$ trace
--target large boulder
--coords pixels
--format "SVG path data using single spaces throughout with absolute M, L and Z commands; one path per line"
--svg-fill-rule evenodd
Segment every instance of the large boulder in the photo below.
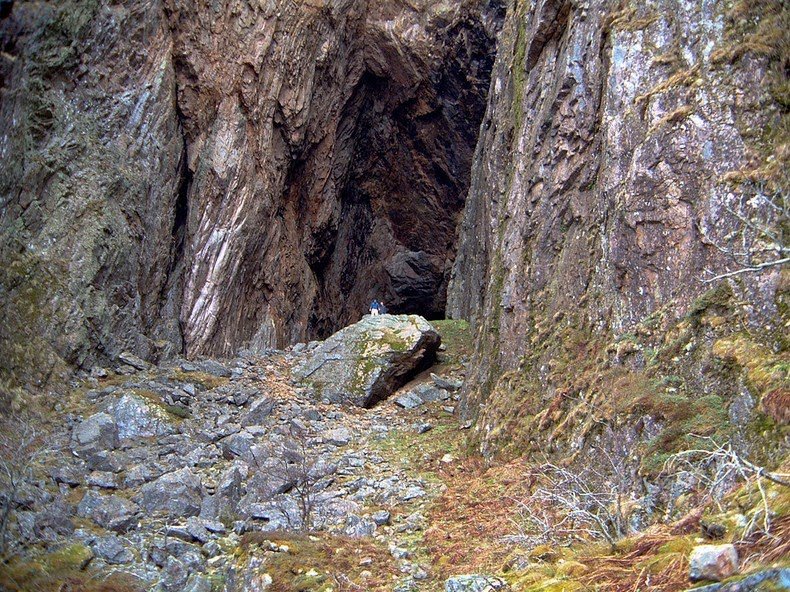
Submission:
M 200 477 L 194 473 L 187 467 L 164 475 L 154 481 L 143 486 L 141 505 L 147 512 L 160 512 L 172 517 L 186 517 L 198 515 L 201 509 L 202 497 L 202 485 Z
M 127 393 L 111 405 L 109 411 L 117 424 L 118 436 L 121 440 L 168 435 L 176 432 L 173 422 L 173 418 L 160 406 L 137 394 Z
M 313 387 L 319 396 L 332 402 L 349 403 L 362 407 L 369 407 L 391 394 L 417 372 L 430 365 L 441 342 L 440 336 L 424 318 L 414 315 L 365 316 L 361 321 L 336 333 L 309 353 L 294 366 L 293 375 L 296 380 Z

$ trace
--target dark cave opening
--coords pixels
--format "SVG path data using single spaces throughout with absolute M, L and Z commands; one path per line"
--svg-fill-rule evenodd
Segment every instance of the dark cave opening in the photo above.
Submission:
M 324 247 L 322 258 L 310 257 L 310 265 L 320 287 L 309 322 L 308 337 L 323 338 L 364 315 L 372 298 L 384 302 L 391 314 L 419 314 L 430 320 L 444 319 L 449 278 L 455 256 L 458 226 L 467 195 L 476 143 L 485 112 L 496 47 L 495 33 L 480 20 L 469 19 L 443 32 L 448 44 L 447 54 L 425 78 L 406 85 L 395 76 L 366 71 L 347 106 L 346 117 L 353 121 L 353 147 L 339 196 L 340 214 L 332 237 L 319 241 Z M 503 7 L 492 4 L 495 13 Z

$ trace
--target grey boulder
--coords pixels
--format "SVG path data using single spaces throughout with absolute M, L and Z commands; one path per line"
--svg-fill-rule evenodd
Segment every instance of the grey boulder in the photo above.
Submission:
M 71 443 L 72 451 L 79 457 L 89 461 L 99 453 L 117 448 L 119 438 L 117 425 L 112 417 L 106 413 L 98 413 L 91 416 L 76 426 L 72 433 Z
M 339 403 L 348 403 L 362 407 L 368 407 L 386 398 L 415 374 L 432 363 L 441 340 L 440 336 L 424 318 L 414 315 L 384 315 L 365 317 L 360 321 L 336 333 L 298 361 L 291 372 L 296 381 L 312 388 L 321 399 Z
M 353 538 L 357 538 L 370 537 L 374 535 L 376 528 L 376 523 L 369 519 L 352 514 L 347 517 L 344 528 L 344 534 Z
M 139 357 L 132 353 L 127 351 L 128 352 L 123 352 L 118 356 L 118 360 L 123 364 L 130 366 L 138 370 L 144 370 L 148 369 L 150 365 Z
M 172 419 L 166 411 L 160 406 L 148 401 L 139 395 L 127 393 L 111 405 L 109 410 L 118 427 L 118 437 L 122 440 L 144 437 L 161 436 L 175 433 L 175 429 L 172 423 Z
M 103 528 L 117 532 L 125 532 L 134 524 L 136 515 L 139 509 L 134 503 L 116 495 L 103 495 L 93 491 L 87 491 L 77 507 L 77 513 L 80 517 L 89 518 Z
M 91 543 L 91 548 L 95 555 L 110 564 L 124 564 L 131 563 L 135 559 L 134 555 L 123 543 L 120 537 L 114 535 L 103 536 L 97 538 Z
M 193 365 L 197 370 L 210 375 L 222 378 L 228 378 L 232 376 L 232 371 L 222 364 L 214 360 L 201 360 L 193 363 Z
M 411 409 L 415 408 L 424 404 L 424 402 L 417 394 L 412 391 L 406 393 L 395 398 L 395 403 L 399 406 L 405 409 Z
M 200 477 L 187 468 L 179 470 L 166 474 L 154 481 L 142 486 L 141 505 L 147 512 L 159 512 L 172 517 L 186 517 L 198 515 L 201 509 L 202 497 L 202 487 Z
M 460 390 L 464 383 L 460 380 L 452 378 L 443 377 L 432 373 L 431 377 L 434 383 L 438 388 L 443 389 L 454 392 Z
M 694 592 L 765 592 L 769 590 L 790 590 L 790 568 L 773 568 L 754 573 L 733 582 L 712 584 L 705 586 L 692 588 Z
M 272 414 L 276 406 L 276 400 L 268 397 L 262 397 L 255 400 L 251 405 L 249 410 L 242 419 L 241 424 L 244 427 L 263 424 L 268 417 Z

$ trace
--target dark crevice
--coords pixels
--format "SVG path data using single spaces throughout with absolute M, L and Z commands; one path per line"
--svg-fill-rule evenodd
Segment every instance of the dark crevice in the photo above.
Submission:
M 339 196 L 337 223 L 318 230 L 314 236 L 305 238 L 305 257 L 320 286 L 307 329 L 309 337 L 322 338 L 360 317 L 373 297 L 385 302 L 391 313 L 416 313 L 431 319 L 444 318 L 449 274 L 455 256 L 458 228 L 469 185 L 474 152 L 486 106 L 496 40 L 479 20 L 470 19 L 441 32 L 446 41 L 447 54 L 425 78 L 405 86 L 391 77 L 365 72 L 346 105 L 342 124 L 351 134 L 349 168 L 337 177 L 344 181 Z M 489 10 L 504 12 L 504 4 L 492 2 Z M 301 174 L 295 169 L 291 177 L 298 186 Z
M 180 179 L 175 207 L 175 212 L 171 234 L 173 249 L 170 268 L 168 274 L 172 272 L 183 259 L 186 236 L 186 229 L 188 214 L 188 197 L 193 175 L 187 165 L 186 145 L 185 147 L 180 175 Z
M 181 157 L 179 165 L 178 182 L 171 234 L 171 245 L 169 263 L 159 300 L 160 309 L 164 313 L 166 308 L 170 309 L 169 314 L 162 314 L 160 317 L 177 316 L 174 320 L 178 326 L 177 335 L 170 335 L 180 344 L 180 353 L 185 354 L 184 331 L 179 317 L 180 313 L 185 260 L 185 253 L 187 238 L 187 227 L 189 208 L 189 194 L 193 179 L 193 174 L 188 165 L 188 151 L 185 130 L 183 123 L 184 115 L 178 107 L 176 108 L 183 144 Z

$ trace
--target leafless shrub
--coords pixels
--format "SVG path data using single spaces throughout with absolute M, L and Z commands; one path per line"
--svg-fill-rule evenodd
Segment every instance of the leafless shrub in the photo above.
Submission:
M 603 539 L 613 546 L 621 539 L 631 533 L 629 516 L 634 504 L 631 471 L 622 457 L 618 459 L 608 447 L 601 447 L 590 452 L 603 462 L 599 469 L 593 461 L 577 471 L 546 462 L 532 470 L 537 484 L 531 495 L 524 499 L 514 500 L 517 515 L 513 521 L 517 528 L 517 534 L 505 538 L 510 541 L 531 547 L 549 543 L 564 544 L 583 538 Z
M 278 444 L 271 447 L 266 458 L 260 457 L 253 452 L 254 464 L 256 470 L 265 472 L 281 484 L 278 494 L 281 498 L 277 505 L 280 513 L 286 521 L 290 529 L 308 531 L 313 528 L 313 522 L 317 481 L 321 478 L 317 467 L 321 456 L 313 449 L 314 436 L 307 428 L 291 424 L 288 432 Z M 295 500 L 298 516 L 294 517 L 292 507 L 288 506 L 292 498 Z
M 4 419 L 0 427 L 0 555 L 5 554 L 7 547 L 7 534 L 9 523 L 14 507 L 16 497 L 20 487 L 23 483 L 32 481 L 34 464 L 48 452 L 43 434 L 37 430 L 29 419 L 21 415 L 13 414 Z
M 784 487 L 790 487 L 790 476 L 772 472 L 753 463 L 737 452 L 730 442 L 720 444 L 710 437 L 691 435 L 700 441 L 701 447 L 679 452 L 670 456 L 664 464 L 663 472 L 695 482 L 707 497 L 711 500 L 723 511 L 721 504 L 723 497 L 739 482 L 754 486 L 760 498 L 760 509 L 754 512 L 749 522 L 743 529 L 742 539 L 760 531 L 765 534 L 770 534 L 773 514 L 765 487 L 765 480 Z
M 307 531 L 312 528 L 315 499 L 315 487 L 318 480 L 317 463 L 319 457 L 311 446 L 311 435 L 306 428 L 292 426 L 289 431 L 289 435 L 282 447 L 281 466 L 287 481 L 293 483 L 292 491 L 295 495 L 299 510 L 301 526 L 302 530 Z
M 745 188 L 752 188 L 751 192 L 737 196 L 733 202 L 725 205 L 723 209 L 738 221 L 734 229 L 724 236 L 716 236 L 716 229 L 697 225 L 703 240 L 728 257 L 736 269 L 722 273 L 707 272 L 710 277 L 702 280 L 706 283 L 750 272 L 759 272 L 772 267 L 781 266 L 790 263 L 790 248 L 785 230 L 790 217 L 790 198 L 787 191 L 779 190 L 771 193 L 762 183 L 749 183 Z

